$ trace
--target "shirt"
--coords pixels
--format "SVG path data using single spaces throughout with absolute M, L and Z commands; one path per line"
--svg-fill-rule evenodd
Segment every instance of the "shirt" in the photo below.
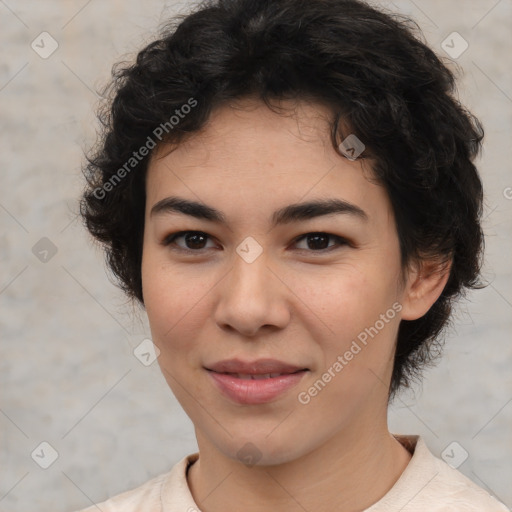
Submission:
M 508 508 L 460 472 L 432 454 L 421 437 L 416 435 L 395 435 L 396 439 L 412 454 L 410 461 L 401 475 L 390 490 L 377 502 L 363 512 L 509 512 Z M 194 453 L 183 458 L 173 466 L 171 470 L 152 479 L 135 489 L 125 492 L 96 505 L 83 510 L 81 512 L 124 512 L 201 512 L 199 506 L 195 503 L 187 483 L 187 469 L 199 458 L 199 453 Z

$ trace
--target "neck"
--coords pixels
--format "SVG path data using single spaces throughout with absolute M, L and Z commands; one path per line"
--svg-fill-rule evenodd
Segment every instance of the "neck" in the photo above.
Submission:
M 365 429 L 357 428 L 340 432 L 316 449 L 294 460 L 282 464 L 270 466 L 246 466 L 239 461 L 225 456 L 196 431 L 200 457 L 191 467 L 188 474 L 188 483 L 194 499 L 203 512 L 229 512 L 237 510 L 256 512 L 278 509 L 283 512 L 295 511 L 299 508 L 321 512 L 330 512 L 336 510 L 359 511 L 367 508 L 382 498 L 400 477 L 412 455 L 390 434 L 384 420 L 384 428 L 375 426 Z

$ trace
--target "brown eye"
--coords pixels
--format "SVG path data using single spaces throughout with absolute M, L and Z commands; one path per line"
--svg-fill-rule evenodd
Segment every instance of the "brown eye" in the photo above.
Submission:
M 165 238 L 162 244 L 166 246 L 173 244 L 177 246 L 180 249 L 192 251 L 199 251 L 206 248 L 211 248 L 205 246 L 209 237 L 206 233 L 198 231 L 180 231 L 182 232 L 175 233 Z M 176 243 L 176 240 L 183 238 L 185 246 Z
M 306 247 L 299 248 L 299 250 L 305 250 L 310 252 L 314 252 L 329 251 L 337 245 L 339 246 L 344 245 L 349 245 L 347 241 L 341 237 L 327 233 L 319 232 L 314 233 L 308 233 L 300 236 L 295 242 L 296 244 L 304 239 Z M 329 245 L 330 238 L 336 242 L 333 244 Z

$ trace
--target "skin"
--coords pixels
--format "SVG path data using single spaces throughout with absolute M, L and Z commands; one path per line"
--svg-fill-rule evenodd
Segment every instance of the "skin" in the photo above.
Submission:
M 172 150 L 163 146 L 153 155 L 148 168 L 146 190 L 147 195 L 142 267 L 143 294 L 154 343 L 160 349 L 159 364 L 171 389 L 194 424 L 200 456 L 188 472 L 188 483 L 195 501 L 204 512 L 294 510 L 302 507 L 308 511 L 361 510 L 378 501 L 394 484 L 410 461 L 410 453 L 387 431 L 388 392 L 399 320 L 412 320 L 425 314 L 444 288 L 449 272 L 435 272 L 434 262 L 413 265 L 401 275 L 399 243 L 391 204 L 384 188 L 368 180 L 372 165 L 340 157 L 329 140 L 329 110 L 323 105 L 305 102 L 280 102 L 294 115 L 278 115 L 256 100 L 246 99 L 215 109 L 206 127 Z M 218 392 L 204 366 L 232 357 L 248 360 L 269 357 L 310 369 L 297 386 L 265 405 L 240 405 Z M 350 214 L 331 215 L 270 227 L 271 213 L 286 205 L 321 198 L 340 198 L 357 206 L 366 212 L 367 221 Z M 307 405 L 299 402 L 297 394 L 311 387 L 365 329 L 375 324 L 397 302 L 402 309 Z M 201 202 L 221 210 L 227 218 L 227 226 L 177 213 L 150 214 L 152 206 L 170 195 Z M 254 238 L 264 251 L 251 264 L 241 258 L 235 250 L 248 235 Z M 185 230 L 205 232 L 209 237 L 188 244 L 183 236 L 167 247 L 162 243 L 170 234 Z M 254 466 L 245 465 L 236 454 L 248 441 L 254 444 L 260 457 Z M 320 232 L 345 238 L 350 244 L 339 244 L 334 236 L 321 240 L 320 245 L 300 235 Z

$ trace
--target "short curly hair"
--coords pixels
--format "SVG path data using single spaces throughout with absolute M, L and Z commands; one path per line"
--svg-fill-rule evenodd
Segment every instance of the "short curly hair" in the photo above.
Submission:
M 355 134 L 367 147 L 360 158 L 371 160 L 374 177 L 385 189 L 393 207 L 400 244 L 402 270 L 412 261 L 434 258 L 452 264 L 445 289 L 427 313 L 417 320 L 400 322 L 389 396 L 419 377 L 422 369 L 437 360 L 442 344 L 440 338 L 451 317 L 453 303 L 470 288 L 482 288 L 479 281 L 484 242 L 481 224 L 483 194 L 481 179 L 473 162 L 480 150 L 484 132 L 481 123 L 455 99 L 455 75 L 426 44 L 416 23 L 405 16 L 384 12 L 357 0 L 216 0 L 200 3 L 191 14 L 174 17 L 156 39 L 139 52 L 134 63 L 119 63 L 113 67 L 105 102 L 97 113 L 103 129 L 95 147 L 91 149 L 83 169 L 87 184 L 80 201 L 80 212 L 88 230 L 105 249 L 106 261 L 117 283 L 129 297 L 143 305 L 141 269 L 145 203 L 145 174 L 154 145 L 179 143 L 205 126 L 213 108 L 232 100 L 253 96 L 272 108 L 272 99 L 311 99 L 329 106 L 332 117 L 330 138 L 336 150 L 347 133 Z

